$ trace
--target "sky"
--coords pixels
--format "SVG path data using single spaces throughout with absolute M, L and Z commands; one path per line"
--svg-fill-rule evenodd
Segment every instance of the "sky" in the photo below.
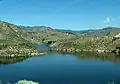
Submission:
M 0 0 L 0 20 L 15 24 L 19 25 L 30 26 L 47 26 L 52 27 L 57 29 L 78 30 L 95 29 L 104 28 L 109 26 L 120 27 L 120 0 Z

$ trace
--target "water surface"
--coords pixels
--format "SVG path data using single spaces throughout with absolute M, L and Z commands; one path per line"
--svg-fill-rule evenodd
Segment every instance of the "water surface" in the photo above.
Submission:
M 42 84 L 108 84 L 108 82 L 110 82 L 114 81 L 114 84 L 120 84 L 120 64 L 107 61 L 100 60 L 94 59 L 81 59 L 73 55 L 68 54 L 52 53 L 50 54 L 41 56 L 33 57 L 23 61 L 24 62 L 19 62 L 14 64 L 2 65 L 0 67 L 0 78 L 5 84 L 5 82 L 9 82 L 13 83 L 19 80 L 24 80 L 22 79 L 37 81 L 41 83 Z

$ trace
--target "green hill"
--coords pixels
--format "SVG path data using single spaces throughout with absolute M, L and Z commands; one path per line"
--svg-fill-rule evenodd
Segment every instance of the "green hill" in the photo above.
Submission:
M 26 52 L 27 54 L 27 51 L 31 51 L 35 49 L 35 47 L 32 43 L 28 41 L 23 38 L 22 37 L 20 34 L 20 33 L 16 25 L 11 24 L 6 22 L 0 22 L 0 56 L 6 56 L 10 55 L 15 56 L 23 55 L 22 52 L 23 54 L 26 50 Z M 21 51 L 21 53 L 19 53 L 20 51 Z M 22 51 L 23 51 L 25 51 L 23 52 Z
M 114 41 L 113 37 L 115 36 L 106 36 L 96 37 L 88 36 L 85 36 L 81 37 L 69 40 L 65 40 L 61 42 L 56 42 L 55 44 L 57 45 L 53 47 L 60 49 L 61 51 L 61 49 L 65 51 L 77 51 L 75 50 L 80 51 L 96 51 L 94 52 L 102 50 L 100 51 L 104 52 L 111 52 L 115 50 L 120 47 L 120 39 L 118 38 L 117 37 Z M 114 33 L 113 31 L 112 33 Z
M 29 53 L 30 55 L 30 52 L 34 52 L 36 50 L 35 47 L 36 44 L 46 44 L 50 43 L 50 44 L 57 41 L 65 39 L 69 39 L 77 37 L 76 36 L 72 34 L 66 33 L 58 32 L 55 30 L 49 27 L 41 26 L 31 26 L 33 27 L 27 26 L 19 26 L 5 22 L 1 21 L 0 24 L 0 56 L 3 55 L 8 56 L 6 55 L 11 55 L 15 56 L 27 54 Z M 19 54 L 20 52 L 24 54 Z
M 52 47 L 63 49 L 71 49 L 76 50 L 77 48 L 79 52 L 79 50 L 90 51 L 88 50 L 92 51 L 103 50 L 112 51 L 119 47 L 120 43 L 120 42 L 119 38 L 112 38 L 116 35 L 120 33 L 120 28 L 110 27 L 102 29 L 96 30 L 89 30 L 77 32 L 71 32 L 70 29 L 68 33 L 67 30 L 64 33 L 63 31 L 65 30 L 57 30 L 50 27 L 42 26 L 19 26 L 12 24 L 6 22 L 0 21 L 0 56 L 16 56 L 27 55 L 31 55 L 31 53 L 37 53 L 35 46 L 37 44 L 46 44 Z
M 107 28 L 99 29 L 95 29 L 97 30 L 91 29 L 87 30 L 75 31 L 71 30 L 57 29 L 56 30 L 60 32 L 66 32 L 76 34 L 80 36 L 82 35 L 83 36 L 87 36 L 96 37 L 107 36 L 105 35 L 113 36 L 120 32 L 120 28 L 114 27 L 105 27 Z

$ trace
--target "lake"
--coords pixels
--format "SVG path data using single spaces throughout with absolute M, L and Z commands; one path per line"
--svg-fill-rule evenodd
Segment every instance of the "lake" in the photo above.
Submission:
M 0 69 L 0 80 L 4 83 L 9 82 L 13 83 L 19 80 L 23 80 L 23 79 L 36 81 L 39 82 L 41 83 L 39 84 L 113 84 L 112 82 L 114 81 L 114 84 L 119 84 L 120 84 L 120 60 L 117 60 L 120 58 L 115 59 L 114 57 L 102 57 L 102 60 L 100 56 L 92 56 L 95 54 L 90 54 L 86 56 L 83 55 L 85 54 L 71 54 L 55 53 L 51 53 L 46 55 L 33 57 L 27 59 L 20 62 L 17 62 L 12 64 L 10 63 L 9 65 L 9 60 L 7 65 L 5 64 L 1 64 Z

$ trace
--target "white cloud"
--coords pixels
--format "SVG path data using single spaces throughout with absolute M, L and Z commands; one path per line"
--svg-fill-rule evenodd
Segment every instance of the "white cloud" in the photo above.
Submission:
M 104 21 L 103 20 L 103 25 L 106 26 L 113 26 L 117 25 L 120 20 L 120 16 L 116 16 L 118 17 L 106 17 Z
M 104 23 L 109 23 L 113 20 L 109 17 L 107 17 L 104 21 Z
M 108 22 L 110 22 L 110 18 L 109 17 L 105 20 Z

